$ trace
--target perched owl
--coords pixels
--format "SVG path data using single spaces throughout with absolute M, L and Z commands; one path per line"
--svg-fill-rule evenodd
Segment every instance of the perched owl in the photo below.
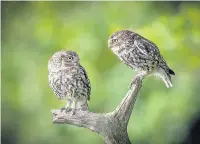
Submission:
M 85 70 L 80 64 L 79 57 L 76 52 L 72 51 L 67 51 L 63 50 L 57 52 L 49 59 L 48 64 L 48 77 L 50 86 L 53 90 L 58 99 L 62 100 L 66 100 L 67 102 L 65 106 L 66 111 L 71 111 L 73 115 L 75 111 L 75 110 L 86 104 L 90 99 L 90 93 L 91 91 L 90 82 L 87 75 Z
M 175 73 L 168 66 L 166 62 L 163 58 L 157 46 L 152 42 L 143 37 L 136 33 L 128 30 L 121 30 L 116 32 L 109 37 L 108 44 L 109 47 L 120 59 L 123 62 L 131 68 L 137 71 L 138 71 L 138 75 L 142 77 L 152 75 L 152 74 L 161 77 L 164 82 L 167 88 L 171 87 L 173 86 L 171 80 L 171 75 L 175 75 Z

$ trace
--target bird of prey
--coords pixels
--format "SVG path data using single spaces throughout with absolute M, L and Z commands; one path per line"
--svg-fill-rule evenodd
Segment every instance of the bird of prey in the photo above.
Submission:
M 80 64 L 79 58 L 78 54 L 74 51 L 70 51 L 62 50 L 61 51 L 55 52 L 48 62 L 48 77 L 50 86 L 53 90 L 58 99 L 67 101 L 65 108 L 61 108 L 63 109 L 61 110 L 66 109 L 66 112 L 72 111 L 72 116 L 77 108 L 78 109 L 82 107 L 80 106 L 87 105 L 87 101 L 91 100 L 90 99 L 91 88 L 89 79 L 85 70 Z
M 172 87 L 171 75 L 175 75 L 174 71 L 170 69 L 166 62 L 162 56 L 158 48 L 154 43 L 138 34 L 129 30 L 119 30 L 111 35 L 108 40 L 108 46 L 120 59 L 123 62 L 127 65 L 134 70 L 135 70 L 139 73 L 137 75 L 143 78 L 150 75 L 154 75 L 158 76 L 162 79 L 165 84 L 167 88 Z

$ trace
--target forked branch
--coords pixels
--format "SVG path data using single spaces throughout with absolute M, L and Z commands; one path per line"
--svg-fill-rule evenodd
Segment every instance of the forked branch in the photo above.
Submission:
M 132 82 L 129 90 L 126 95 L 118 106 L 113 112 L 107 113 L 97 113 L 86 111 L 80 110 L 76 110 L 76 111 L 74 115 L 70 115 L 67 113 L 63 112 L 62 113 L 60 109 L 54 110 L 52 110 L 53 118 L 53 123 L 65 124 L 69 124 L 74 125 L 80 127 L 84 127 L 89 129 L 103 136 L 104 140 L 106 144 L 131 144 L 131 143 L 128 136 L 127 129 L 128 122 L 132 113 L 133 108 L 139 91 L 142 85 L 142 81 L 141 77 L 135 77 Z

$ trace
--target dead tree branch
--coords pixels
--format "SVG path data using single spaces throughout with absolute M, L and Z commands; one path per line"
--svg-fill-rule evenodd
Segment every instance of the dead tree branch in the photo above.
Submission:
M 62 114 L 60 109 L 54 110 L 52 110 L 53 118 L 53 123 L 66 124 L 70 124 L 75 126 L 87 128 L 99 134 L 103 137 L 106 144 L 131 144 L 130 140 L 129 139 L 127 131 L 127 127 L 137 96 L 140 89 L 142 85 L 142 78 L 138 77 L 136 77 L 132 82 L 129 90 L 126 95 L 118 106 L 113 112 L 107 113 L 97 113 L 86 111 L 80 110 L 76 110 L 75 114 L 73 115 L 69 115 L 63 111 Z

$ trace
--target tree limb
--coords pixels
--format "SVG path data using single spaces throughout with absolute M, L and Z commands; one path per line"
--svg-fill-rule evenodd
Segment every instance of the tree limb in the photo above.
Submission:
M 135 102 L 139 91 L 142 85 L 141 83 L 142 81 L 141 82 L 141 77 L 137 77 L 132 81 L 130 89 L 127 93 L 123 100 L 121 102 L 119 106 L 115 109 L 114 114 L 120 121 L 126 123 L 127 125 L 130 118 Z
M 75 126 L 87 128 L 103 136 L 104 140 L 106 144 L 131 144 L 131 143 L 128 136 L 127 129 L 128 122 L 130 118 L 136 99 L 139 91 L 142 85 L 142 78 L 138 77 L 136 77 L 132 82 L 129 90 L 126 95 L 118 106 L 113 112 L 107 113 L 96 113 L 87 111 L 80 110 L 82 109 L 76 110 L 74 115 L 70 115 L 67 113 L 63 112 L 59 109 L 51 111 L 53 115 L 53 123 L 66 124 L 70 124 Z

